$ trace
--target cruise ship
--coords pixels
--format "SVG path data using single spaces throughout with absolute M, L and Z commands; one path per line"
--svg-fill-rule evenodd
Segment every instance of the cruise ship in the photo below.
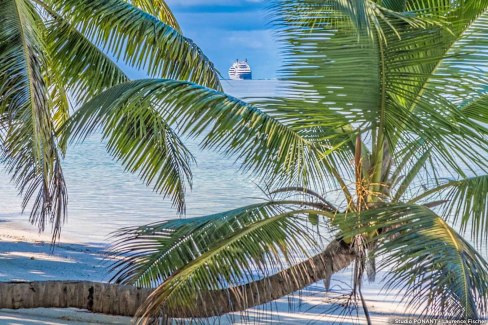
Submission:
M 229 69 L 229 76 L 231 80 L 251 80 L 252 78 L 252 72 L 250 67 L 247 61 L 247 59 L 244 61 L 240 61 L 237 59 L 232 65 Z

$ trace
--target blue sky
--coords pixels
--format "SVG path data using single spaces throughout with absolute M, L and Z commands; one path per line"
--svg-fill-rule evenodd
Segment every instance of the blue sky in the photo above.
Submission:
M 268 3 L 264 0 L 166 0 L 182 27 L 184 34 L 196 42 L 224 76 L 227 77 L 227 71 L 234 60 L 247 58 L 252 68 L 255 79 L 262 79 L 275 78 L 277 69 L 279 65 L 279 52 L 270 27 L 268 23 L 266 7 Z

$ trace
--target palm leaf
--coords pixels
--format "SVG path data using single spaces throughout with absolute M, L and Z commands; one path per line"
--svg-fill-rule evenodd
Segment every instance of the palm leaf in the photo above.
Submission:
M 423 111 L 429 112 L 433 102 L 437 102 L 444 114 L 448 114 L 453 118 L 452 123 L 442 125 L 442 117 L 437 118 L 439 124 L 437 128 L 450 129 L 457 139 L 449 139 L 435 143 L 432 154 L 436 165 L 431 165 L 431 169 L 441 167 L 455 170 L 458 174 L 463 175 L 463 168 L 471 168 L 473 172 L 478 172 L 476 168 L 486 168 L 479 152 L 485 152 L 483 141 L 475 132 L 470 134 L 469 138 L 475 142 L 471 144 L 465 142 L 466 135 L 458 136 L 465 131 L 478 130 L 482 133 L 486 133 L 483 127 L 467 121 L 465 116 L 456 112 L 460 103 L 466 103 L 466 96 L 472 100 L 483 95 L 484 91 L 483 82 L 485 78 L 483 69 L 473 71 L 473 67 L 481 67 L 486 65 L 486 59 L 480 53 L 485 46 L 486 20 L 487 1 L 419 1 L 408 1 L 407 9 L 415 12 L 419 15 L 438 15 L 447 22 L 449 28 L 431 31 L 431 39 L 427 41 L 424 53 L 418 58 L 424 58 L 421 65 L 417 65 L 416 70 L 404 71 L 404 77 L 408 76 L 409 104 L 416 115 Z M 404 124 L 416 127 L 415 121 L 408 121 Z M 412 61 L 409 54 L 403 62 Z M 468 109 L 465 114 L 472 119 L 471 114 Z M 482 143 L 480 148 L 476 143 Z M 461 168 L 455 167 L 462 164 Z
M 328 160 L 329 147 L 317 145 L 307 140 L 275 119 L 254 107 L 228 95 L 190 83 L 171 80 L 139 80 L 113 87 L 79 109 L 74 115 L 66 134 L 76 138 L 83 137 L 92 132 L 100 125 L 104 125 L 104 133 L 110 139 L 120 137 L 126 138 L 127 129 L 116 127 L 119 120 L 126 120 L 124 114 L 162 121 L 182 135 L 196 137 L 201 136 L 201 147 L 217 149 L 226 155 L 233 155 L 242 165 L 243 172 L 251 171 L 256 175 L 276 183 L 291 182 L 301 186 L 332 177 L 334 173 L 333 165 Z M 130 156 L 139 148 L 127 145 L 114 152 L 120 157 Z M 154 170 L 149 171 L 144 165 L 132 166 L 143 175 L 164 177 Z M 139 120 L 142 132 L 147 127 Z M 167 191 L 157 186 L 157 190 Z
M 0 96 L 2 100 L 0 104 L 0 112 L 4 137 L 2 145 L 2 158 L 6 163 L 6 167 L 20 190 L 24 194 L 23 209 L 27 208 L 31 198 L 35 197 L 31 207 L 30 220 L 44 230 L 48 220 L 53 224 L 53 241 L 57 238 L 66 213 L 67 195 L 56 141 L 54 125 L 51 119 L 51 104 L 44 70 L 47 60 L 44 54 L 45 45 L 40 26 L 42 20 L 31 3 L 23 0 L 13 0 L 0 3 L 2 12 L 0 36 Z
M 484 31 L 485 12 L 488 6 L 488 1 L 469 1 L 465 0 L 451 1 L 441 0 L 427 3 L 423 0 L 408 1 L 407 9 L 415 12 L 419 15 L 437 15 L 447 21 L 449 28 L 437 31 L 436 39 L 432 39 L 432 43 L 436 48 L 432 52 L 440 54 L 433 57 L 435 60 L 429 62 L 424 66 L 425 76 L 419 80 L 419 86 L 415 92 L 417 99 L 432 92 L 437 93 L 436 87 L 449 93 L 449 97 L 457 97 L 456 93 L 460 93 L 471 88 L 475 85 L 472 81 L 479 77 L 485 78 L 479 71 L 470 76 L 469 66 L 484 64 L 484 59 L 477 55 L 478 51 L 473 51 L 483 47 L 483 41 L 479 38 L 480 43 L 476 41 L 476 36 Z M 466 79 L 471 81 L 460 83 L 461 79 Z M 415 106 L 418 102 L 414 100 L 411 104 Z
M 484 319 L 488 310 L 488 264 L 478 252 L 440 217 L 426 207 L 400 204 L 401 205 L 389 205 L 361 213 L 359 224 L 342 220 L 342 228 L 347 236 L 364 232 L 377 231 L 381 234 L 374 239 L 379 246 L 374 255 L 383 257 L 378 268 L 389 272 L 385 280 L 385 290 L 400 289 L 412 311 L 420 311 L 422 317 L 450 319 Z
M 478 98 L 466 102 L 460 105 L 460 108 L 467 117 L 474 120 L 485 124 L 488 123 L 488 111 L 486 108 L 488 105 L 488 94 L 484 93 Z
M 128 78 L 122 70 L 103 52 L 81 33 L 56 13 L 50 12 L 54 17 L 46 22 L 47 34 L 48 52 L 51 58 L 51 66 L 54 71 L 64 71 L 60 75 L 60 81 L 69 92 L 70 96 L 75 99 L 76 104 L 80 105 L 101 92 L 115 85 L 128 81 Z
M 392 199 L 392 202 L 398 202 L 405 193 L 412 183 L 418 176 L 422 168 L 424 168 L 426 164 L 427 159 L 429 159 L 431 152 L 430 150 L 426 150 L 422 155 L 418 156 L 419 155 L 414 155 L 415 159 L 415 162 L 411 168 L 404 177 L 402 182 L 400 183 L 396 192 Z
M 74 133 L 83 132 L 79 139 L 83 140 L 91 131 L 102 129 L 102 138 L 108 140 L 107 145 L 108 152 L 121 163 L 128 172 L 138 173 L 140 177 L 148 186 L 152 186 L 155 191 L 170 196 L 179 213 L 185 213 L 185 198 L 186 186 L 191 186 L 192 175 L 191 168 L 194 158 L 173 130 L 162 117 L 158 111 L 154 109 L 149 101 L 136 100 L 124 105 L 106 94 L 102 93 L 90 102 L 83 106 L 75 113 L 70 121 L 72 128 L 75 122 L 78 128 Z M 119 89 L 134 91 L 131 87 L 134 83 L 120 85 Z
M 169 25 L 181 33 L 181 29 L 177 21 L 166 2 L 167 1 L 161 0 L 126 0 L 131 4 L 156 17 L 163 22 Z
M 448 181 L 413 198 L 409 201 L 410 203 L 423 202 L 427 202 L 435 197 L 446 202 L 444 205 L 443 215 L 449 216 L 453 223 L 460 224 L 462 233 L 470 228 L 472 237 L 478 242 L 488 239 L 488 176 L 482 175 L 458 180 Z
M 250 292 L 242 295 L 233 291 L 232 287 L 254 281 L 259 278 L 293 265 L 313 254 L 313 248 L 319 245 L 314 238 L 316 234 L 306 226 L 306 215 L 311 211 L 321 214 L 320 211 L 294 209 L 290 207 L 267 204 L 250 207 L 217 216 L 205 217 L 203 222 L 186 222 L 185 226 L 192 225 L 193 230 L 189 231 L 182 227 L 173 232 L 176 236 L 167 247 L 165 244 L 151 245 L 152 241 L 159 240 L 166 241 L 162 232 L 154 232 L 151 238 L 146 237 L 139 240 L 131 247 L 147 245 L 156 247 L 158 256 L 157 264 L 161 269 L 154 270 L 158 275 L 157 280 L 163 280 L 141 308 L 143 318 L 159 316 L 161 312 L 171 314 L 180 309 L 188 311 L 199 309 L 198 314 L 202 314 L 202 308 L 211 315 L 216 307 L 209 299 L 208 292 L 225 290 L 237 303 L 247 304 L 242 299 L 252 293 L 253 286 L 246 287 Z M 175 265 L 179 268 L 171 273 L 164 273 L 170 257 L 176 257 L 176 261 L 182 261 L 181 265 Z M 174 267 L 173 258 L 170 264 Z
M 117 239 L 110 251 L 117 256 L 126 257 L 112 266 L 117 272 L 112 280 L 123 283 L 146 287 L 152 287 L 157 286 L 163 282 L 175 272 L 209 250 L 215 242 L 229 237 L 246 226 L 270 215 L 277 214 L 284 209 L 285 204 L 273 202 L 266 202 L 208 216 L 191 218 L 183 218 L 165 221 L 138 227 L 131 227 L 122 229 L 113 235 Z
M 77 1 L 68 1 L 50 0 L 45 2 L 51 10 L 56 12 L 79 31 L 96 46 L 106 51 L 118 60 L 122 60 L 136 69 L 143 69 L 150 77 L 160 77 L 178 80 L 187 80 L 217 89 L 221 89 L 217 73 L 213 65 L 195 44 L 189 39 L 182 36 L 179 32 L 155 17 L 121 0 L 100 1 L 95 3 L 89 0 Z
M 372 9 L 360 19 L 352 17 L 352 13 L 360 14 L 364 8 L 356 8 L 353 2 L 343 8 L 325 2 L 311 1 L 283 2 L 276 6 L 277 24 L 285 53 L 285 64 L 282 74 L 283 78 L 293 81 L 284 87 L 297 103 L 276 109 L 278 116 L 293 116 L 296 107 L 295 121 L 305 128 L 314 124 L 328 130 L 328 134 L 337 133 L 337 128 L 348 124 L 357 125 L 370 137 L 375 155 L 371 160 L 377 171 L 371 183 L 378 183 L 383 161 L 389 159 L 377 148 L 382 148 L 381 142 L 388 141 L 391 153 L 396 156 L 396 146 L 407 147 L 421 139 L 427 148 L 433 147 L 431 157 L 427 161 L 432 169 L 441 165 L 463 176 L 463 168 L 486 168 L 486 164 L 479 154 L 480 150 L 486 152 L 487 148 L 479 126 L 471 122 L 459 111 L 457 104 L 438 91 L 438 83 L 444 83 L 445 87 L 449 87 L 450 81 L 440 73 L 433 77 L 441 62 L 448 62 L 451 58 L 450 50 L 460 36 L 482 12 L 482 5 L 471 6 L 468 2 L 451 3 L 449 9 L 441 12 L 449 17 L 437 17 L 428 11 L 436 5 L 429 4 L 424 11 L 419 10 L 404 14 L 419 20 L 417 24 L 405 22 L 403 15 L 389 15 L 387 20 L 377 23 L 379 15 Z M 384 33 L 372 27 L 374 38 L 358 37 L 357 22 L 365 17 Z M 457 21 L 451 11 L 461 15 Z M 421 22 L 424 17 L 431 17 L 430 21 Z M 276 107 L 274 98 L 269 105 Z M 428 86 L 432 80 L 432 89 Z M 358 129 L 353 127 L 351 133 Z
M 329 125 L 333 127 L 342 125 L 363 121 L 369 117 L 367 107 L 377 107 L 379 101 L 377 49 L 369 38 L 358 38 L 358 32 L 355 26 L 355 22 L 367 20 L 365 17 L 349 18 L 350 11 L 336 8 L 332 1 L 321 2 L 317 1 L 283 1 L 274 8 L 275 23 L 285 56 L 283 67 L 280 73 L 280 78 L 290 81 L 284 88 L 286 96 L 301 100 L 294 105 L 281 105 L 282 109 L 286 107 L 292 108 L 302 102 L 310 102 L 306 107 L 307 116 L 315 118 L 311 122 L 325 127 Z M 345 110 L 344 117 L 337 113 L 338 109 Z M 355 97 L 343 95 L 355 92 Z M 287 113 L 293 113 L 292 109 L 287 108 Z M 346 58 L 343 53 L 349 53 Z M 319 102 L 326 105 L 317 105 Z

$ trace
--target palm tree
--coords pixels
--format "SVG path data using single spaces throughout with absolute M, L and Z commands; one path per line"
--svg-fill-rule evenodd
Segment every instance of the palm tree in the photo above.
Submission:
M 192 41 L 183 36 L 173 15 L 163 0 L 60 1 L 56 0 L 7 0 L 0 3 L 0 156 L 24 198 L 23 209 L 31 208 L 30 221 L 43 231 L 49 221 L 53 226 L 53 240 L 58 238 L 62 223 L 67 213 L 67 192 L 61 162 L 67 146 L 59 138 L 60 127 L 69 117 L 73 108 L 78 107 L 106 89 L 129 80 L 117 64 L 120 60 L 126 65 L 147 71 L 150 76 L 192 81 L 211 88 L 220 89 L 218 76 L 212 64 Z M 172 197 L 181 211 L 185 204 L 175 188 L 156 183 L 156 189 Z
M 202 146 L 236 157 L 243 170 L 262 178 L 267 198 L 264 202 L 209 216 L 173 220 L 121 230 L 112 251 L 121 259 L 114 266 L 116 283 L 106 288 L 110 293 L 125 284 L 148 289 L 131 293 L 144 301 L 137 314 L 143 324 L 154 318 L 199 318 L 240 311 L 284 296 L 325 278 L 352 264 L 354 271 L 352 299 L 362 300 L 361 288 L 364 275 L 373 280 L 376 270 L 386 271 L 386 289 L 401 288 L 409 307 L 425 316 L 458 319 L 478 319 L 486 317 L 488 306 L 488 264 L 476 248 L 488 239 L 487 203 L 488 183 L 486 156 L 488 149 L 486 77 L 488 30 L 488 1 L 452 0 L 275 0 L 271 9 L 284 53 L 284 95 L 248 103 L 193 82 L 164 79 L 137 80 L 116 85 L 81 107 L 62 130 L 62 141 L 82 139 L 100 127 L 112 153 L 130 170 L 138 170 L 145 181 L 181 194 L 189 181 L 191 155 L 177 136 L 199 137 Z M 72 292 L 66 285 L 43 296 L 58 296 Z M 89 304 L 95 309 L 92 284 Z
M 488 263 L 473 245 L 479 246 L 488 239 L 487 112 L 486 80 L 488 33 L 488 1 L 450 0 L 363 0 L 276 0 L 271 9 L 284 53 L 284 95 L 248 103 L 193 83 L 168 80 L 140 80 L 114 87 L 80 109 L 67 129 L 76 138 L 85 136 L 100 125 L 119 153 L 130 149 L 132 136 L 139 133 L 151 137 L 151 142 L 139 145 L 141 153 L 158 149 L 160 133 L 147 132 L 138 122 L 160 117 L 181 135 L 200 137 L 202 147 L 215 149 L 235 157 L 244 170 L 261 177 L 266 187 L 267 200 L 262 203 L 204 217 L 173 220 L 122 230 L 112 251 L 125 258 L 114 264 L 115 282 L 154 289 L 137 313 L 143 323 L 154 317 L 209 317 L 246 309 L 278 298 L 331 275 L 350 264 L 354 265 L 353 298 L 362 300 L 361 285 L 365 273 L 372 281 L 377 269 L 386 270 L 386 289 L 401 288 L 409 307 L 425 316 L 470 319 L 486 318 L 488 303 Z M 181 170 L 185 170 L 183 159 L 172 161 Z M 175 180 L 186 174 L 180 171 Z

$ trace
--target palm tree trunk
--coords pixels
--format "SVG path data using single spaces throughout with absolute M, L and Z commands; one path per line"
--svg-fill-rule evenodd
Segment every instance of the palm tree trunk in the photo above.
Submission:
M 73 308 L 86 309 L 93 312 L 112 315 L 129 316 L 134 316 L 137 310 L 153 290 L 115 284 L 84 281 L 38 281 L 36 282 L 10 282 L 0 283 L 0 308 L 16 309 L 25 308 Z
M 166 315 L 173 318 L 196 318 L 217 316 L 232 312 L 240 311 L 272 301 L 301 289 L 322 279 L 328 278 L 334 273 L 346 267 L 354 260 L 354 256 L 347 245 L 338 241 L 333 241 L 324 252 L 289 269 L 280 272 L 267 278 L 227 290 L 214 291 L 203 294 L 200 300 L 192 306 L 175 310 L 165 310 Z M 153 290 L 124 285 L 84 281 L 41 281 L 37 282 L 8 282 L 0 283 L 0 308 L 18 309 L 23 308 L 74 308 L 85 309 L 97 313 L 125 316 L 135 316 L 139 308 L 150 295 Z
M 165 315 L 172 318 L 198 318 L 219 316 L 232 312 L 238 312 L 273 301 L 287 295 L 304 288 L 320 280 L 329 278 L 335 273 L 347 267 L 355 260 L 355 256 L 348 245 L 341 241 L 336 240 L 330 243 L 323 252 L 309 259 L 290 268 L 273 275 L 260 280 L 226 290 L 212 291 L 202 295 L 198 302 L 186 308 L 180 307 L 176 310 L 170 310 L 163 308 Z

